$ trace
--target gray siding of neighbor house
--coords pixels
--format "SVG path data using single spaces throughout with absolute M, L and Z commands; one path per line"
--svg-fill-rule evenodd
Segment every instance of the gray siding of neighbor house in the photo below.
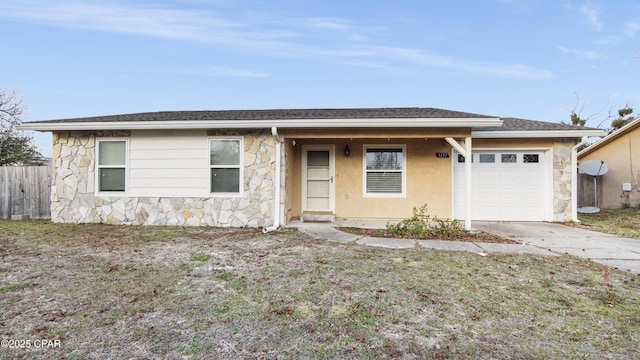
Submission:
M 255 227 L 273 226 L 273 200 L 275 192 L 274 176 L 275 166 L 275 140 L 268 131 L 231 132 L 227 131 L 201 131 L 204 139 L 210 136 L 242 136 L 244 140 L 244 188 L 241 197 L 183 196 L 150 197 L 146 196 L 102 196 L 95 192 L 96 160 L 96 137 L 120 137 L 131 138 L 132 131 L 53 131 L 53 166 L 51 202 L 51 218 L 54 222 L 73 223 L 99 223 L 145 225 L 167 225 Z

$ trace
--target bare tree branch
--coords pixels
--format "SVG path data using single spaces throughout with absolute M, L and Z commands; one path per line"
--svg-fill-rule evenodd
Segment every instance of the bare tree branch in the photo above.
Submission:
M 21 123 L 21 118 L 27 107 L 23 105 L 23 100 L 18 94 L 16 90 L 9 93 L 0 88 L 0 126 L 12 125 L 16 125 Z
M 23 99 L 19 96 L 17 91 L 7 92 L 0 88 L 0 166 L 5 165 L 40 165 L 44 163 L 44 159 L 32 143 L 33 137 L 23 132 L 18 131 L 16 127 L 22 122 L 21 119 L 25 111 L 26 107 L 23 103 Z

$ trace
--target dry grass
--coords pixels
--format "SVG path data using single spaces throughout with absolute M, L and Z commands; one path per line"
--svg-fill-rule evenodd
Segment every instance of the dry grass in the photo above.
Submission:
M 631 359 L 640 357 L 640 331 L 639 276 L 611 270 L 605 273 L 602 266 L 572 257 L 543 257 L 520 255 L 493 255 L 486 257 L 460 252 L 442 252 L 423 249 L 389 250 L 314 240 L 294 230 L 265 234 L 247 229 L 135 227 L 97 225 L 59 225 L 42 221 L 0 222 L 0 338 L 5 339 L 60 339 L 61 349 L 0 349 L 0 358 L 133 359 L 164 358 L 173 359 L 226 358 L 230 359 L 353 358 L 447 359 L 466 358 L 564 359 L 569 358 Z
M 600 213 L 590 214 L 579 214 L 579 219 L 582 223 L 577 226 L 587 229 L 616 235 L 620 236 L 640 239 L 640 210 L 636 208 L 628 208 L 624 209 L 602 209 Z

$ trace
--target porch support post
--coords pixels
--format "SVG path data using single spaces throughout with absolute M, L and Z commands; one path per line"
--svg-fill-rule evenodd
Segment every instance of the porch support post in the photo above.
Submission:
M 472 206 L 472 168 L 471 170 L 472 161 L 471 157 L 472 153 L 472 137 L 466 137 L 463 145 L 459 144 L 454 138 L 446 137 L 445 140 L 463 156 L 465 157 L 465 217 L 464 222 L 465 230 L 471 230 L 472 228 L 471 220 Z
M 471 230 L 472 228 L 471 220 L 472 208 L 472 140 L 470 136 L 465 139 L 465 148 L 467 156 L 465 158 L 465 176 L 466 174 L 465 185 L 466 189 L 465 194 L 465 230 Z

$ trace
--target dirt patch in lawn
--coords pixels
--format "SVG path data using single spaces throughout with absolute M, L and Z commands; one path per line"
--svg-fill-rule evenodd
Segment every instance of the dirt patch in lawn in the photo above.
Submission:
M 449 237 L 436 237 L 422 238 L 402 236 L 398 236 L 393 234 L 389 234 L 385 229 L 374 229 L 351 227 L 340 227 L 339 230 L 358 235 L 383 238 L 408 238 L 418 240 L 432 240 L 455 241 L 467 242 L 490 243 L 513 244 L 520 244 L 519 242 L 496 235 L 484 232 L 473 232 L 465 231 L 461 234 Z
M 608 269 L 595 263 L 568 256 L 499 255 L 479 256 L 473 253 L 436 251 L 420 248 L 393 250 L 316 240 L 293 229 L 265 234 L 256 229 L 151 227 L 92 225 L 61 225 L 44 221 L 0 222 L 0 337 L 3 341 L 0 358 L 15 359 L 282 359 L 305 358 L 455 359 L 537 358 L 552 359 L 580 358 L 639 359 L 640 319 L 640 276 Z M 59 341 L 50 347 L 35 346 L 35 340 Z M 17 340 L 10 349 L 5 340 Z

